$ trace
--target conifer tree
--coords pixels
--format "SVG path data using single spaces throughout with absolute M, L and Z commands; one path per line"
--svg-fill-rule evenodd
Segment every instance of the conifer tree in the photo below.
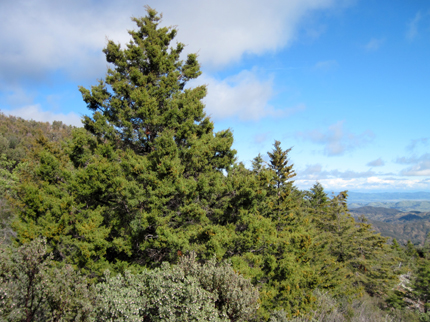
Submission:
M 398 279 L 393 269 L 397 261 L 389 245 L 386 243 L 387 239 L 376 233 L 364 217 L 357 221 L 349 214 L 346 201 L 348 192 L 344 191 L 331 199 L 329 209 L 327 213 L 332 218 L 323 226 L 323 230 L 330 232 L 329 244 L 330 253 L 337 258 L 338 262 L 345 264 L 349 272 L 346 281 L 357 289 L 362 288 L 371 295 L 380 295 L 384 294 L 396 283 Z
M 295 172 L 293 169 L 293 164 L 289 164 L 288 154 L 292 148 L 286 150 L 282 150 L 280 141 L 275 140 L 273 151 L 268 153 L 270 159 L 269 164 L 269 168 L 273 173 L 269 186 L 268 193 L 272 200 L 270 204 L 273 215 L 279 220 L 290 210 L 297 208 L 297 195 L 293 195 L 293 182 L 291 179 L 296 176 Z
M 309 204 L 309 208 L 315 211 L 320 212 L 324 212 L 326 211 L 329 204 L 329 198 L 325 192 L 323 186 L 318 182 L 314 184 L 314 186 L 306 193 L 305 198 L 305 200 L 307 200 Z
M 264 164 L 263 163 L 264 161 L 260 153 L 252 160 L 252 171 L 257 174 L 264 168 Z
M 415 274 L 416 276 L 412 284 L 413 292 L 416 297 L 424 304 L 424 312 L 429 314 L 430 310 L 430 260 L 424 258 L 420 258 L 418 262 L 418 266 Z
M 333 296 L 338 297 L 353 294 L 354 290 L 351 284 L 347 279 L 351 274 L 348 270 L 345 263 L 338 260 L 338 257 L 333 252 L 333 245 L 338 243 L 338 239 L 336 235 L 334 226 L 336 221 L 333 213 L 330 208 L 332 204 L 330 199 L 327 195 L 322 185 L 317 181 L 310 190 L 305 192 L 304 201 L 304 206 L 307 212 L 307 216 L 315 230 L 314 242 L 316 246 L 313 249 L 312 263 L 316 266 L 320 276 L 320 283 L 318 286 L 319 289 L 329 291 Z
M 33 152 L 31 164 L 23 174 L 16 203 L 20 219 L 15 225 L 20 243 L 41 235 L 46 237 L 55 256 L 100 275 L 105 268 L 112 265 L 120 269 L 134 264 L 157 266 L 163 261 L 176 261 L 180 254 L 192 249 L 204 254 L 210 246 L 206 243 L 211 224 L 228 221 L 226 209 L 229 193 L 224 172 L 229 171 L 235 161 L 235 152 L 231 147 L 233 138 L 230 130 L 214 133 L 214 125 L 205 114 L 202 100 L 206 94 L 206 87 L 186 88 L 186 82 L 201 75 L 196 54 L 190 54 L 184 62 L 179 57 L 185 46 L 179 42 L 171 49 L 170 44 L 176 35 L 175 28 L 159 27 L 161 16 L 147 6 L 147 17 L 133 19 L 139 29 L 129 32 L 132 39 L 124 48 L 110 40 L 104 50 L 107 62 L 111 64 L 105 79 L 90 89 L 80 88 L 84 100 L 93 114 L 84 118 L 83 122 L 86 130 L 76 129 L 70 141 L 55 145 L 42 140 Z

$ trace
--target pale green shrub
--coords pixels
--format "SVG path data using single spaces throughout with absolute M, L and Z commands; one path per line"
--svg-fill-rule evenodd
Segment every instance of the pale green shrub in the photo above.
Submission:
M 225 321 L 218 318 L 218 314 L 214 304 L 215 296 L 201 288 L 195 278 L 185 276 L 182 270 L 176 268 L 170 269 L 167 263 L 159 269 L 149 270 L 137 275 L 133 275 L 127 272 L 123 275 L 112 277 L 106 271 L 105 282 L 97 285 L 97 290 L 99 294 L 99 300 L 97 314 L 97 321 L 128 321 L 132 322 L 143 321 Z
M 197 264 L 195 252 L 182 258 L 178 265 L 186 274 L 197 278 L 202 288 L 218 296 L 215 305 L 223 317 L 227 317 L 231 321 L 248 321 L 253 318 L 258 308 L 259 291 L 251 284 L 251 282 L 235 272 L 230 262 L 221 262 L 218 265 L 214 257 L 204 265 Z
M 0 321 L 90 321 L 92 317 L 93 307 L 95 296 L 87 285 L 85 278 L 81 276 L 68 264 L 61 268 L 56 268 L 50 256 L 46 254 L 46 243 L 44 239 L 37 239 L 16 249 L 5 247 L 0 247 Z
M 202 266 L 196 260 L 195 253 L 182 258 L 179 265 L 171 267 L 166 263 L 160 268 L 134 275 L 127 273 L 113 277 L 107 272 L 103 283 L 97 285 L 99 300 L 97 315 L 99 321 L 222 321 L 248 321 L 254 316 L 258 308 L 258 291 L 252 286 L 250 282 L 235 272 L 229 263 L 222 263 L 217 265 L 215 259 Z

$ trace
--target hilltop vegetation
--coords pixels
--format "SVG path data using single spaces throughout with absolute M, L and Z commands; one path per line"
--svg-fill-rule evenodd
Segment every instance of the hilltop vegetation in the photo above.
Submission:
M 295 170 L 288 157 L 291 148 L 284 149 L 279 141 L 275 141 L 266 164 L 261 155 L 256 156 L 250 170 L 235 160 L 236 151 L 232 149 L 233 135 L 230 130 L 215 132 L 213 123 L 204 111 L 205 86 L 187 88 L 187 82 L 201 75 L 197 55 L 191 54 L 182 62 L 183 43 L 169 48 L 176 35 L 175 28 L 159 27 L 160 17 L 155 10 L 148 8 L 148 16 L 134 19 L 138 29 L 129 32 L 133 40 L 124 48 L 110 40 L 104 50 L 109 67 L 106 78 L 90 89 L 80 88 L 83 98 L 92 114 L 83 118 L 84 128 L 73 129 L 59 125 L 59 135 L 53 136 L 48 123 L 45 132 L 29 135 L 25 127 L 31 124 L 18 119 L 23 129 L 16 133 L 29 136 L 28 142 L 19 136 L 25 150 L 16 160 L 6 154 L 1 165 L 2 196 L 7 199 L 8 209 L 4 228 L 14 245 L 0 247 L 0 314 L 4 321 L 286 321 L 309 321 L 315 318 L 326 321 L 381 321 L 388 316 L 394 321 L 417 321 L 428 316 L 428 248 L 401 247 L 396 241 L 391 246 L 364 218 L 355 220 L 348 211 L 346 190 L 330 198 L 318 182 L 308 191 L 300 191 L 294 184 Z M 394 292 L 400 276 L 406 273 L 414 277 L 409 291 Z M 407 305 L 405 298 L 419 304 L 420 311 L 404 309 Z M 5 118 L 6 124 L 16 122 L 14 118 Z
M 19 164 L 27 158 L 27 153 L 36 143 L 36 138 L 43 137 L 47 140 L 53 142 L 61 142 L 66 139 L 71 137 L 72 127 L 64 124 L 60 121 L 55 121 L 51 124 L 47 122 L 28 121 L 18 117 L 11 116 L 7 116 L 0 112 L 0 236 L 8 241 L 13 232 L 10 228 L 10 223 L 12 219 L 12 213 L 6 199 L 8 189 L 12 183 L 16 178 L 14 171 Z

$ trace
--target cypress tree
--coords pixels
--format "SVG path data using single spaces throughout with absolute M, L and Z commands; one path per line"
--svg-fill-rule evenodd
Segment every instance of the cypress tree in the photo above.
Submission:
M 107 266 L 123 269 L 131 264 L 158 266 L 163 261 L 176 261 L 179 255 L 192 249 L 204 254 L 211 245 L 206 243 L 209 235 L 218 231 L 221 239 L 223 229 L 208 227 L 227 220 L 225 210 L 229 193 L 224 174 L 232 168 L 236 153 L 231 147 L 234 139 L 230 130 L 214 133 L 214 125 L 205 114 L 202 100 L 206 94 L 206 87 L 186 88 L 187 82 L 201 75 L 196 54 L 190 54 L 184 62 L 179 58 L 185 46 L 179 42 L 171 49 L 170 44 L 176 35 L 176 28 L 159 27 L 161 16 L 147 6 L 147 16 L 133 19 L 138 28 L 129 32 L 132 39 L 124 48 L 110 40 L 104 50 L 109 66 L 106 78 L 90 89 L 80 88 L 84 100 L 93 114 L 83 119 L 85 129 L 75 129 L 72 139 L 62 146 L 41 142 L 34 151 L 30 168 L 23 174 L 17 202 L 20 220 L 15 225 L 20 243 L 41 235 L 47 237 L 48 243 L 56 256 L 100 275 Z

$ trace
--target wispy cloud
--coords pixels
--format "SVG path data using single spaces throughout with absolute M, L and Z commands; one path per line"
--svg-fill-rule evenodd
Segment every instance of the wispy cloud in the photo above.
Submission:
M 317 70 L 326 71 L 331 70 L 335 68 L 339 65 L 336 60 L 328 60 L 324 61 L 320 61 L 315 64 L 315 69 Z
M 311 165 L 307 165 L 304 170 L 297 170 L 297 176 L 298 180 L 315 180 L 330 179 L 339 178 L 343 179 L 364 178 L 368 178 L 377 175 L 374 171 L 362 171 L 364 172 L 348 170 L 344 171 L 334 170 L 323 170 L 323 167 L 319 164 L 313 164 Z
M 344 129 L 344 120 L 331 125 L 326 131 L 316 130 L 318 129 L 302 132 L 297 132 L 296 137 L 313 142 L 313 143 L 323 145 L 323 153 L 329 156 L 336 156 L 343 155 L 345 152 L 354 150 L 367 144 L 373 140 L 374 134 L 372 131 L 368 130 L 360 134 L 354 134 Z
M 54 121 L 61 121 L 66 124 L 75 126 L 79 127 L 82 126 L 81 117 L 75 113 L 71 112 L 67 114 L 57 113 L 50 111 L 44 111 L 38 103 L 34 105 L 30 105 L 15 109 L 11 110 L 2 110 L 2 112 L 7 115 L 12 115 L 23 118 L 23 119 L 32 120 L 43 122 L 48 122 L 52 123 Z
M 385 39 L 381 39 L 373 38 L 365 45 L 365 49 L 368 51 L 375 51 L 379 49 L 385 41 Z
M 411 166 L 402 170 L 400 174 L 404 176 L 430 176 L 430 154 L 426 153 L 418 157 L 417 156 L 407 157 L 403 157 L 397 158 L 395 162 L 400 164 L 411 165 Z
M 204 101 L 206 105 L 206 112 L 214 119 L 222 119 L 232 117 L 236 117 L 242 120 L 256 120 L 268 116 L 275 116 L 281 113 L 269 105 L 269 101 L 273 95 L 272 87 L 273 83 L 272 79 L 263 80 L 259 78 L 251 71 L 243 71 L 238 74 L 227 78 L 223 80 L 218 80 L 206 75 L 202 76 L 198 81 L 208 84 L 208 94 Z
M 368 163 L 367 162 L 367 166 L 375 167 L 384 166 L 385 164 L 385 162 L 380 158 L 377 159 L 372 161 Z
M 254 136 L 254 143 L 256 144 L 260 144 L 266 142 L 268 140 L 270 132 L 263 132 L 265 133 L 260 133 Z
M 406 36 L 409 40 L 413 40 L 417 36 L 418 32 L 418 25 L 421 20 L 422 20 L 423 16 L 421 12 L 417 12 L 414 17 L 410 22 L 407 29 Z
M 418 138 L 420 139 L 415 139 L 411 140 L 411 142 L 406 148 L 406 150 L 410 151 L 414 151 L 417 147 L 417 146 L 421 145 L 428 146 L 430 142 L 430 138 Z

